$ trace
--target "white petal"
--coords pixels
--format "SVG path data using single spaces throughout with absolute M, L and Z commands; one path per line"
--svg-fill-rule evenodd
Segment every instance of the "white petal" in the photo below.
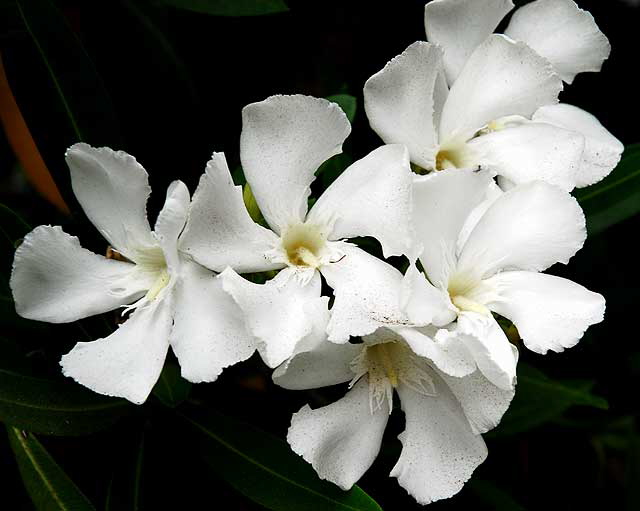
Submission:
M 313 302 L 327 300 L 320 296 L 321 281 L 319 273 L 315 272 L 312 280 L 305 284 L 301 284 L 294 274 L 294 270 L 287 268 L 279 272 L 273 279 L 262 285 L 252 283 L 241 277 L 228 267 L 220 276 L 224 290 L 230 294 L 243 312 L 248 331 L 260 341 L 259 350 L 266 364 L 273 368 L 279 365 L 291 356 L 300 342 L 311 333 L 314 325 L 314 311 Z
M 524 42 L 539 54 L 548 59 L 565 82 L 571 83 L 578 73 L 588 71 L 600 71 L 603 61 L 607 59 L 611 49 L 608 39 L 599 29 L 593 17 L 590 13 L 579 8 L 573 0 L 537 0 L 518 9 L 513 15 L 505 32 L 511 38 Z
M 142 297 L 151 284 L 131 263 L 107 259 L 81 247 L 78 238 L 67 235 L 60 227 L 39 226 L 26 236 L 16 251 L 10 283 L 18 314 L 25 318 L 54 323 L 70 322 L 89 316 L 105 312 L 133 302 Z
M 446 289 L 450 269 L 455 263 L 458 237 L 465 222 L 473 209 L 483 202 L 490 190 L 492 179 L 489 173 L 458 169 L 450 169 L 415 179 L 413 200 L 414 206 L 414 224 L 417 239 L 424 247 L 420 259 L 431 281 L 435 286 Z
M 154 235 L 158 240 L 163 250 L 170 274 L 178 271 L 180 265 L 177 250 L 178 238 L 184 227 L 187 217 L 190 201 L 190 197 L 189 192 L 185 184 L 178 180 L 171 183 L 168 188 L 165 203 L 157 218 L 154 230 Z
M 79 383 L 100 394 L 125 398 L 138 405 L 145 401 L 158 379 L 163 367 L 169 344 L 168 340 L 172 324 L 172 298 L 169 294 L 165 299 L 154 302 L 145 307 L 140 307 L 133 312 L 130 318 L 108 337 L 89 342 L 80 342 L 67 354 L 63 356 L 60 363 L 64 374 L 74 379 Z
M 279 233 L 290 224 L 303 221 L 307 210 L 307 200 L 310 194 L 310 185 L 319 166 L 330 157 L 341 152 L 343 142 L 350 133 L 351 127 L 345 114 L 336 104 L 323 99 L 300 95 L 290 96 L 273 96 L 263 101 L 246 106 L 242 111 L 243 127 L 241 137 L 241 157 L 243 169 L 261 211 L 270 226 Z
M 133 157 L 122 151 L 114 151 L 108 148 L 95 148 L 83 143 L 78 143 L 67 149 L 66 160 L 71 172 L 71 181 L 73 190 L 86 215 L 110 244 L 128 258 L 135 261 L 137 247 L 155 245 L 147 218 L 146 203 L 151 190 L 148 183 L 148 176 L 145 170 Z
M 495 385 L 504 390 L 511 390 L 515 382 L 517 355 L 505 334 L 493 317 L 471 312 L 464 312 L 459 315 L 456 330 L 447 334 L 458 336 L 472 354 L 480 371 Z
M 490 283 L 498 288 L 501 299 L 489 305 L 491 309 L 512 321 L 516 326 L 526 346 L 533 351 L 544 354 L 549 350 L 559 352 L 577 344 L 589 326 L 600 322 L 604 319 L 605 301 L 601 295 L 590 291 L 572 281 L 551 275 L 520 271 L 499 273 L 490 279 Z
M 486 212 L 497 199 L 504 194 L 503 188 L 500 187 L 498 183 L 502 183 L 498 175 L 498 182 L 491 180 L 489 185 L 486 197 L 480 204 L 473 209 L 467 218 L 460 232 L 457 242 L 457 251 L 459 254 L 466 243 L 469 236 L 479 221 Z
M 354 378 L 354 373 L 349 365 L 362 349 L 362 345 L 349 343 L 337 344 L 328 341 L 326 337 L 312 349 L 296 355 L 289 361 L 277 368 L 272 375 L 275 383 L 284 388 L 295 390 L 301 390 L 319 388 L 347 382 Z
M 368 380 L 364 376 L 342 399 L 330 405 L 314 410 L 307 405 L 293 415 L 287 438 L 292 450 L 301 456 L 312 465 L 321 479 L 329 480 L 346 490 L 352 487 L 372 464 L 378 453 L 389 415 L 386 402 L 372 414 L 370 410 Z
M 401 307 L 407 315 L 411 323 L 422 326 L 432 324 L 439 326 L 444 326 L 456 319 L 456 308 L 452 305 L 447 292 L 432 285 L 423 273 L 419 272 L 414 264 L 410 264 L 401 283 L 400 301 Z
M 427 169 L 434 168 L 438 142 L 437 135 L 437 123 L 444 98 L 447 93 L 447 87 L 442 74 L 442 50 L 436 46 L 425 42 L 416 42 L 408 47 L 404 52 L 387 63 L 383 69 L 368 79 L 364 88 L 365 109 L 372 129 L 388 144 L 404 144 L 408 148 L 411 161 Z
M 585 138 L 585 148 L 580 168 L 577 176 L 576 187 L 584 187 L 596 183 L 608 175 L 618 163 L 624 150 L 624 145 L 600 124 L 596 117 L 574 106 L 562 103 L 542 107 L 533 115 L 533 120 L 537 122 L 544 122 L 581 133 Z
M 469 144 L 477 152 L 479 159 L 493 171 L 516 184 L 539 180 L 553 184 L 567 191 L 571 191 L 575 187 L 585 145 L 585 138 L 579 133 L 544 123 L 528 122 L 521 125 L 496 131 L 473 139 Z
M 586 238 L 585 221 L 584 215 L 576 200 L 567 193 L 552 185 L 538 181 L 519 185 L 499 197 L 491 206 L 475 226 L 461 252 L 458 267 L 460 271 L 471 271 L 482 277 L 487 277 L 502 269 L 516 269 L 541 271 L 558 262 L 565 264 L 582 246 Z
M 455 495 L 469 478 L 477 466 L 486 459 L 487 449 L 482 437 L 474 434 L 456 398 L 442 381 L 435 374 L 433 378 L 437 394 L 433 396 L 422 395 L 403 385 L 397 388 L 406 420 L 405 431 L 398 436 L 403 445 L 400 458 L 392 470 L 390 476 L 397 477 L 400 485 L 422 505 Z
M 381 326 L 398 325 L 406 324 L 409 320 L 400 308 L 400 290 L 402 274 L 392 266 L 354 246 L 345 244 L 342 249 L 345 255 L 340 261 L 320 267 L 322 274 L 333 289 L 335 298 L 327 331 L 330 341 L 342 343 L 347 342 L 350 336 L 360 336 L 372 333 Z
M 485 433 L 498 425 L 502 417 L 508 408 L 515 393 L 515 388 L 505 390 L 493 385 L 479 370 L 462 378 L 450 376 L 441 372 L 439 373 L 462 407 L 474 433 L 478 434 Z
M 444 51 L 444 64 L 449 85 L 453 83 L 463 68 L 469 57 L 473 52 L 494 30 L 503 18 L 514 6 L 512 0 L 433 0 L 425 5 L 425 27 L 428 40 L 442 47 Z
M 447 374 L 454 376 L 461 377 L 473 373 L 476 369 L 475 359 L 462 341 L 457 336 L 436 336 L 432 329 L 424 328 L 408 328 L 404 327 L 395 329 L 398 334 L 404 338 L 414 352 L 419 355 L 427 358 L 433 362 L 438 369 Z
M 278 240 L 274 233 L 254 222 L 247 211 L 242 197 L 242 187 L 234 185 L 223 153 L 214 153 L 206 168 L 194 195 L 186 227 L 180 239 L 180 250 L 190 255 L 199 263 L 212 270 L 220 272 L 229 266 L 241 273 L 258 272 L 280 268 L 266 259 L 265 253 L 272 249 Z
M 257 340 L 247 331 L 241 310 L 233 300 L 222 288 L 222 281 L 209 271 L 194 263 L 184 261 L 180 279 L 176 285 L 174 293 L 176 299 L 173 329 L 170 338 L 170 344 L 180 363 L 182 377 L 195 383 L 215 381 L 225 368 L 247 359 L 254 353 L 257 347 Z
M 381 242 L 384 257 L 397 256 L 409 253 L 413 242 L 411 222 L 411 202 L 413 174 L 410 169 L 407 149 L 401 145 L 385 145 L 373 151 L 368 155 L 350 166 L 338 177 L 316 202 L 308 216 L 308 222 L 334 226 L 328 239 L 337 240 L 359 236 L 372 236 Z
M 468 139 L 477 131 L 492 121 L 505 116 L 519 115 L 529 118 L 540 106 L 556 103 L 558 95 L 562 88 L 562 81 L 554 72 L 550 64 L 523 43 L 513 41 L 503 36 L 494 34 L 488 37 L 473 53 L 452 87 L 443 109 L 440 127 L 440 143 L 452 138 Z

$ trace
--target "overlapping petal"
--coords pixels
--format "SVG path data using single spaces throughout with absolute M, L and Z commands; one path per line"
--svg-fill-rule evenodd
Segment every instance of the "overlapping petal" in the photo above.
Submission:
M 291 356 L 299 343 L 312 332 L 315 312 L 312 302 L 327 300 L 320 296 L 320 276 L 317 271 L 308 283 L 302 284 L 296 277 L 293 269 L 287 268 L 279 272 L 273 279 L 261 285 L 250 282 L 240 276 L 229 267 L 220 274 L 224 291 L 230 294 L 243 312 L 248 331 L 260 341 L 258 348 L 263 359 L 269 367 L 276 367 Z
M 576 186 L 586 140 L 580 133 L 544 123 L 533 122 L 493 132 L 473 139 L 469 144 L 476 151 L 480 158 L 491 170 L 517 184 L 538 180 L 556 185 L 567 191 L 571 191 Z
M 505 32 L 511 38 L 522 41 L 553 64 L 555 69 L 565 82 L 571 83 L 578 73 L 588 71 L 599 71 L 604 60 L 608 58 L 611 49 L 607 38 L 599 29 L 590 13 L 579 8 L 573 0 L 536 0 L 515 11 Z
M 380 71 L 368 79 L 364 88 L 365 109 L 372 128 L 382 139 L 385 143 L 392 144 L 398 143 L 406 145 L 410 154 L 411 161 L 427 169 L 434 168 L 438 142 L 437 128 L 441 110 L 448 91 L 442 68 L 442 50 L 435 45 L 423 42 L 416 42 L 408 47 L 403 53 L 393 59 Z
M 263 101 L 246 106 L 242 111 L 243 125 L 241 137 L 241 157 L 243 169 L 261 211 L 270 226 L 279 233 L 290 224 L 303 221 L 307 211 L 307 200 L 310 194 L 310 185 L 314 178 L 314 173 L 325 160 L 341 152 L 342 144 L 350 132 L 351 127 L 345 114 L 337 105 L 326 100 L 307 96 L 296 95 L 292 96 L 273 96 Z
M 415 179 L 413 195 L 414 211 L 414 223 L 417 239 L 422 245 L 423 252 L 420 259 L 432 283 L 438 287 L 446 289 L 449 274 L 456 258 L 458 237 L 471 211 L 485 200 L 491 183 L 491 175 L 485 172 L 473 172 L 469 170 L 451 169 Z
M 494 34 L 488 37 L 472 54 L 451 89 L 443 108 L 439 131 L 440 143 L 452 139 L 468 140 L 471 136 L 490 122 L 502 117 L 516 115 L 529 117 L 541 106 L 557 103 L 558 94 L 562 89 L 562 81 L 547 61 L 522 42 L 517 42 L 501 35 Z
M 78 238 L 68 235 L 59 227 L 39 226 L 26 236 L 16 251 L 10 283 L 18 314 L 26 318 L 54 323 L 70 322 L 114 309 L 129 304 L 142 297 L 152 284 L 149 276 L 138 271 L 134 264 L 107 259 L 81 247 Z
M 189 191 L 184 183 L 178 180 L 173 182 L 168 188 L 165 203 L 158 216 L 154 228 L 154 234 L 162 248 L 166 263 L 170 273 L 178 272 L 180 264 L 178 253 L 178 239 L 186 222 L 190 201 Z
M 78 143 L 69 148 L 66 154 L 66 160 L 71 173 L 71 183 L 75 196 L 89 219 L 114 248 L 131 260 L 136 261 L 136 249 L 141 246 L 151 246 L 155 244 L 147 218 L 146 203 L 151 192 L 146 171 L 133 157 L 122 151 L 114 151 L 108 148 L 95 148 L 83 143 Z
M 397 477 L 400 485 L 404 488 L 422 505 L 438 500 L 450 497 L 459 491 L 478 465 L 483 462 L 487 455 L 487 449 L 482 437 L 473 433 L 468 421 L 455 397 L 439 377 L 433 375 L 436 393 L 433 397 L 418 393 L 404 385 L 400 385 L 397 389 L 405 416 L 406 424 L 404 432 L 398 435 L 403 445 L 400 458 L 392 470 L 390 476 Z
M 565 263 L 581 248 L 586 238 L 585 221 L 583 212 L 575 199 L 561 189 L 543 182 L 531 182 L 516 187 L 500 196 L 491 206 L 475 226 L 461 252 L 458 267 L 459 271 L 474 271 L 484 278 L 504 269 L 518 269 L 536 271 L 541 271 L 558 262 Z
M 444 51 L 444 65 L 448 82 L 451 85 L 456 79 L 472 53 L 494 30 L 503 18 L 514 6 L 512 0 L 434 0 L 426 4 L 424 17 L 426 34 L 429 41 L 442 47 Z
M 206 168 L 194 195 L 186 227 L 180 239 L 180 249 L 191 256 L 199 263 L 212 270 L 222 272 L 228 265 L 240 273 L 265 271 L 282 267 L 272 263 L 264 256 L 277 242 L 277 236 L 271 231 L 254 222 L 249 215 L 243 200 L 241 187 L 234 185 L 223 153 L 214 153 Z
M 321 267 L 322 274 L 333 289 L 335 297 L 327 330 L 330 341 L 342 343 L 347 342 L 350 336 L 360 336 L 369 334 L 382 326 L 408 324 L 408 318 L 400 307 L 400 288 L 402 280 L 402 274 L 392 266 L 352 245 L 345 244 L 343 248 L 344 256 L 340 261 Z
M 144 403 L 159 377 L 163 367 L 169 345 L 169 336 L 172 324 L 173 306 L 170 294 L 164 299 L 155 301 L 143 307 L 137 308 L 131 315 L 117 330 L 107 337 L 90 342 L 80 342 L 67 354 L 63 356 L 60 363 L 64 374 L 74 379 L 79 383 L 98 393 L 111 396 L 123 397 L 137 404 Z
M 328 239 L 337 240 L 359 236 L 371 236 L 381 242 L 384 257 L 397 256 L 410 253 L 413 242 L 411 227 L 411 203 L 413 174 L 410 170 L 408 152 L 403 145 L 385 145 L 373 151 L 346 169 L 319 198 L 309 213 L 307 222 L 333 226 Z
M 544 106 L 537 110 L 532 119 L 536 122 L 542 122 L 552 124 L 568 130 L 573 130 L 583 135 L 585 139 L 585 146 L 580 167 L 576 177 L 576 187 L 584 187 L 596 183 L 608 175 L 618 163 L 624 150 L 624 145 L 607 130 L 602 125 L 597 118 L 581 109 L 571 105 L 562 103 L 555 105 Z
M 371 465 L 377 456 L 389 415 L 388 405 L 384 402 L 373 414 L 370 409 L 368 379 L 364 376 L 342 399 L 330 405 L 313 410 L 307 405 L 293 415 L 287 438 L 291 448 L 313 466 L 320 478 L 331 481 L 345 490 L 351 488 Z
M 247 330 L 242 312 L 231 296 L 222 289 L 222 281 L 209 271 L 195 263 L 183 261 L 181 277 L 174 287 L 175 300 L 174 324 L 170 338 L 170 344 L 180 363 L 181 373 L 184 378 L 195 383 L 215 381 L 225 368 L 247 359 L 254 353 L 257 347 L 257 341 Z
M 589 326 L 601 322 L 604 316 L 605 300 L 601 295 L 590 291 L 578 284 L 566 279 L 550 275 L 523 271 L 500 272 L 488 281 L 498 289 L 501 299 L 490 305 L 493 310 L 511 320 L 516 326 L 526 346 L 533 351 L 544 354 L 549 350 L 559 352 L 576 344 Z

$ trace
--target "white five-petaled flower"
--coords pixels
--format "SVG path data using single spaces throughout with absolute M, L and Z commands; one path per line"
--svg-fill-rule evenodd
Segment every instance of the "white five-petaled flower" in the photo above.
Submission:
M 604 298 L 567 279 L 539 273 L 557 262 L 565 264 L 582 246 L 586 236 L 584 215 L 574 198 L 557 187 L 538 181 L 516 186 L 507 192 L 501 192 L 487 173 L 462 170 L 449 170 L 417 178 L 414 185 L 414 207 L 416 236 L 423 250 L 419 258 L 428 279 L 413 266 L 406 272 L 402 304 L 413 324 L 432 319 L 437 296 L 448 303 L 449 317 L 441 311 L 435 323 L 445 324 L 448 320 L 457 319 L 455 326 L 440 330 L 435 337 L 436 344 L 462 342 L 469 352 L 469 361 L 475 360 L 482 373 L 494 384 L 505 389 L 511 388 L 515 376 L 516 354 L 491 312 L 497 313 L 513 322 L 527 347 L 535 352 L 560 351 L 576 344 L 589 326 L 602 321 L 605 307 Z
M 610 173 L 620 159 L 623 147 L 592 115 L 574 106 L 557 103 L 563 77 L 568 82 L 578 71 L 597 70 L 609 51 L 608 43 L 588 14 L 578 9 L 571 0 L 537 0 L 517 11 L 505 35 L 491 34 L 498 22 L 514 5 L 508 0 L 436 0 L 426 5 L 426 25 L 429 42 L 415 42 L 365 83 L 365 108 L 372 127 L 386 143 L 402 143 L 408 147 L 412 162 L 427 170 L 489 167 L 501 177 L 500 182 L 505 188 L 515 183 L 543 180 L 569 190 L 595 183 Z
M 96 149 L 81 143 L 71 147 L 66 154 L 74 193 L 88 218 L 120 256 L 118 260 L 97 255 L 81 247 L 77 238 L 67 235 L 60 227 L 40 226 L 29 233 L 16 251 L 10 283 L 18 313 L 25 318 L 55 323 L 64 323 L 127 306 L 132 315 L 110 336 L 91 342 L 79 342 L 61 361 L 63 372 L 98 393 L 123 397 L 135 403 L 144 403 L 160 374 L 170 345 L 179 359 L 184 377 L 194 382 L 215 380 L 223 368 L 249 357 L 255 349 L 254 338 L 246 332 L 239 309 L 222 289 L 220 280 L 214 274 L 179 254 L 180 235 L 187 220 L 190 198 L 186 186 L 180 181 L 174 181 L 168 189 L 166 201 L 152 231 L 147 220 L 146 204 L 150 191 L 147 173 L 132 156 L 105 148 Z
M 502 390 L 493 385 L 478 370 L 463 378 L 452 377 L 440 371 L 429 360 L 414 353 L 404 339 L 395 332 L 383 327 L 364 337 L 361 344 L 334 344 L 318 336 L 275 371 L 273 378 L 278 385 L 295 390 L 310 389 L 350 382 L 350 389 L 343 398 L 332 404 L 313 410 L 307 405 L 293 416 L 287 439 L 293 450 L 311 464 L 321 478 L 331 481 L 344 489 L 350 488 L 372 464 L 379 451 L 384 431 L 391 411 L 394 391 L 398 393 L 405 416 L 405 430 L 399 437 L 403 445 L 400 457 L 390 474 L 421 504 L 449 497 L 458 492 L 474 470 L 487 457 L 487 450 L 480 433 L 497 424 L 513 397 L 513 390 Z
M 333 289 L 336 297 L 333 310 L 351 316 L 351 322 L 329 323 L 330 338 L 342 338 L 362 334 L 358 316 L 363 300 L 375 301 L 378 297 L 358 295 L 358 289 L 369 277 L 371 255 L 342 240 L 358 236 L 371 236 L 379 240 L 385 257 L 408 253 L 413 243 L 411 228 L 411 197 L 412 177 L 406 148 L 399 145 L 383 146 L 350 166 L 323 194 L 308 212 L 307 202 L 316 171 L 323 162 L 340 151 L 343 142 L 350 132 L 350 123 L 337 105 L 322 99 L 298 95 L 272 97 L 244 108 L 241 141 L 241 159 L 245 175 L 261 211 L 272 230 L 266 229 L 250 219 L 242 199 L 241 188 L 234 186 L 223 154 L 215 153 L 194 195 L 190 222 L 182 237 L 182 248 L 196 261 L 214 271 L 222 271 L 223 285 L 244 312 L 249 330 L 261 342 L 260 353 L 268 366 L 275 367 L 288 358 L 296 346 L 311 331 L 312 313 L 320 299 L 321 273 Z M 258 272 L 282 268 L 275 278 L 262 285 L 251 283 L 235 273 Z

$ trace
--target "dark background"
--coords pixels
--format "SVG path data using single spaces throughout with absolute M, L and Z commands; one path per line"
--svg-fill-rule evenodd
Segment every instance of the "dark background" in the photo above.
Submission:
M 423 17 L 424 1 L 377 2 L 288 0 L 289 13 L 255 17 L 218 17 L 171 8 L 151 1 L 59 1 L 55 2 L 80 40 L 103 83 L 105 96 L 91 88 L 73 99 L 85 105 L 97 105 L 84 140 L 94 145 L 106 145 L 132 153 L 147 168 L 154 191 L 149 208 L 151 218 L 159 211 L 167 184 L 178 177 L 193 191 L 212 151 L 224 151 L 232 169 L 238 166 L 242 106 L 274 94 L 300 93 L 323 97 L 342 92 L 357 96 L 358 109 L 346 150 L 356 160 L 381 144 L 369 127 L 362 106 L 362 87 L 366 79 L 414 41 L 424 39 Z M 633 217 L 590 239 L 567 268 L 551 269 L 605 295 L 608 304 L 605 322 L 590 329 L 580 345 L 561 354 L 537 355 L 522 348 L 520 358 L 555 378 L 594 380 L 593 392 L 609 400 L 609 411 L 575 407 L 555 420 L 515 436 L 488 435 L 489 457 L 473 477 L 509 495 L 525 509 L 640 509 L 640 438 L 637 427 L 640 351 L 637 332 L 638 280 L 636 245 L 639 221 Z M 178 446 L 174 435 L 182 434 L 154 399 L 105 433 L 72 439 L 40 438 L 99 510 L 113 474 L 127 474 L 121 467 L 145 430 L 144 509 L 175 505 L 179 509 L 260 509 L 210 473 L 202 463 Z M 21 214 L 31 225 L 50 223 L 80 237 L 84 246 L 101 253 L 105 245 L 69 196 L 64 171 L 64 150 L 78 139 L 67 121 L 38 52 L 10 2 L 1 2 L 1 50 L 7 75 L 17 101 L 41 151 L 75 214 L 67 218 L 34 192 L 21 171 L 5 137 L 0 134 L 0 201 Z M 561 94 L 562 101 L 574 104 L 596 115 L 607 128 L 627 145 L 640 141 L 637 68 L 640 9 L 620 0 L 583 0 L 576 3 L 591 12 L 614 48 L 601 73 L 583 73 Z M 317 404 L 340 390 L 319 396 L 282 391 L 270 383 L 267 372 L 254 360 L 226 372 L 217 383 L 194 386 L 191 396 L 284 438 L 290 415 L 310 399 Z M 402 415 L 398 410 L 385 438 L 385 450 L 359 484 L 387 510 L 407 510 L 420 508 L 387 474 L 397 459 L 399 444 L 395 437 L 402 428 Z M 25 329 L 3 324 L 3 336 L 18 335 L 42 372 L 57 373 L 57 359 L 77 341 L 64 326 L 38 325 Z M 7 443 L 0 438 L 0 483 L 2 509 L 32 509 Z M 496 509 L 482 483 L 475 483 L 450 500 L 431 505 L 431 509 Z M 102 335 L 95 325 L 88 323 L 91 334 Z

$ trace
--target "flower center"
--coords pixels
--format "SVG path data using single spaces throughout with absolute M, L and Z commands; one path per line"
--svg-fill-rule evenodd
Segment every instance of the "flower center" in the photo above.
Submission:
M 428 373 L 428 366 L 425 360 L 416 355 L 404 342 L 391 339 L 373 344 L 364 344 L 361 352 L 351 363 L 351 368 L 355 375 L 350 385 L 353 386 L 364 374 L 368 375 L 370 398 L 370 409 L 372 413 L 381 408 L 386 400 L 388 404 L 389 412 L 391 414 L 393 390 L 401 383 L 424 395 L 434 395 L 433 381 Z
M 284 233 L 282 237 L 282 247 L 286 255 L 286 259 L 290 265 L 316 268 L 320 266 L 327 240 L 325 235 L 319 226 L 312 224 L 301 223 L 296 225 L 290 226 Z
M 466 311 L 475 312 L 486 315 L 491 315 L 490 311 L 483 303 L 482 295 L 486 290 L 483 289 L 482 282 L 468 273 L 456 273 L 450 277 L 448 285 L 448 292 L 452 303 L 461 311 Z
M 165 267 L 158 270 L 158 275 L 154 283 L 147 293 L 145 297 L 148 301 L 152 301 L 156 299 L 160 292 L 166 287 L 170 280 L 170 276 L 165 265 Z
M 463 140 L 453 139 L 442 143 L 436 156 L 436 170 L 443 170 L 451 168 L 470 168 L 476 165 L 475 157 L 473 152 Z

